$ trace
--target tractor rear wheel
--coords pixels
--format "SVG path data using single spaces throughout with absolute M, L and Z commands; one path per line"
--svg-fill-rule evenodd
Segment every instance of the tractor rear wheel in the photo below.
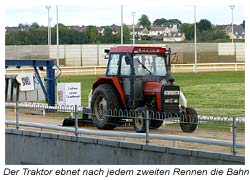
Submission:
M 117 92 L 112 85 L 106 84 L 102 84 L 97 87 L 94 91 L 91 100 L 91 107 L 93 115 L 92 116 L 93 123 L 95 124 L 97 128 L 101 129 L 110 130 L 114 129 L 118 123 L 120 119 L 116 117 L 109 117 L 107 116 L 110 110 L 111 111 L 118 110 L 122 107 L 121 106 L 120 100 Z
M 198 123 L 198 116 L 196 110 L 192 108 L 186 108 L 186 113 L 183 112 L 181 115 L 180 120 L 180 126 L 183 132 L 187 132 L 191 133 L 194 132 L 197 127 Z

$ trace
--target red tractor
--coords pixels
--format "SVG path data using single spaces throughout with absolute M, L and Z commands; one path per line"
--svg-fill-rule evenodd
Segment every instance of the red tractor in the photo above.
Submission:
M 133 118 L 134 125 L 136 132 L 146 132 L 146 119 L 139 117 L 145 112 L 163 113 L 176 116 L 180 121 L 180 127 L 185 132 L 192 132 L 196 129 L 198 120 L 197 112 L 192 108 L 187 107 L 187 102 L 179 86 L 174 84 L 174 78 L 171 77 L 171 50 L 161 47 L 126 46 L 117 46 L 104 51 L 108 53 L 109 59 L 106 72 L 106 76 L 97 78 L 93 84 L 90 105 L 93 114 L 92 117 L 93 122 L 97 128 L 102 129 L 110 130 L 116 127 L 121 121 L 121 117 L 109 116 L 107 112 L 121 110 L 130 110 L 137 112 L 138 118 Z M 162 124 L 164 120 L 155 119 L 151 118 L 149 124 L 151 128 L 159 128 Z

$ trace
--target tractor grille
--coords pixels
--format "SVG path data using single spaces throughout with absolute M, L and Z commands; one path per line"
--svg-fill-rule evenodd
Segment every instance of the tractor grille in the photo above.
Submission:
M 161 90 L 162 98 L 162 111 L 168 113 L 178 113 L 179 111 L 179 102 L 180 90 L 179 86 L 173 85 L 166 85 L 162 87 L 162 92 Z

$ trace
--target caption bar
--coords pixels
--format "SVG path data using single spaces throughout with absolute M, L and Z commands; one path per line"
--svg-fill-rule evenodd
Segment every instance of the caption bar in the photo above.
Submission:
M 60 175 L 81 176 L 100 176 L 104 177 L 115 176 L 150 176 L 148 175 L 157 176 L 199 176 L 214 175 L 219 176 L 217 175 L 240 176 L 249 176 L 250 172 L 248 169 L 239 168 L 237 169 L 231 168 L 223 169 L 215 168 L 210 170 L 204 169 L 187 169 L 183 168 L 163 169 L 158 168 L 154 169 L 121 169 L 123 168 L 116 169 L 106 168 L 108 169 L 103 168 L 93 169 L 80 169 L 82 168 L 74 169 L 68 169 L 64 168 L 58 169 L 34 168 L 23 168 L 18 170 L 16 169 L 4 168 L 2 175 L 7 176 L 16 176 L 20 175 L 29 176 L 46 176 L 55 175 L 62 176 Z

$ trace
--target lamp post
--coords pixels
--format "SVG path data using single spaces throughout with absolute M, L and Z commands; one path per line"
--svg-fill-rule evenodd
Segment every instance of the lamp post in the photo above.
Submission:
M 51 26 L 52 18 L 49 18 L 49 45 L 51 45 Z
M 136 12 L 131 12 L 133 17 L 133 46 L 135 43 L 135 35 L 134 22 L 134 17 Z
M 233 11 L 235 7 L 234 5 L 231 5 L 229 6 L 232 11 L 232 19 L 231 28 L 232 32 L 231 30 L 232 34 L 232 44 L 233 42 L 234 35 L 233 24 Z
M 196 20 L 196 5 L 184 5 L 187 6 L 193 6 L 194 20 L 194 67 L 193 72 L 198 72 L 197 65 L 197 35 Z
M 50 20 L 51 22 L 50 15 L 50 10 L 51 6 L 47 5 L 45 7 L 48 11 L 48 47 L 51 43 L 51 39 L 50 32 Z
M 123 5 L 121 5 L 121 46 L 123 43 Z
M 197 30 L 196 25 L 196 5 L 194 5 L 194 48 L 195 52 L 194 53 L 195 59 L 194 72 L 197 72 L 197 33 L 196 30 L 197 32 L 196 28 Z
M 58 20 L 58 5 L 56 5 L 56 9 L 57 23 L 57 27 L 56 25 L 57 29 L 57 66 L 61 65 L 59 63 L 59 33 Z

